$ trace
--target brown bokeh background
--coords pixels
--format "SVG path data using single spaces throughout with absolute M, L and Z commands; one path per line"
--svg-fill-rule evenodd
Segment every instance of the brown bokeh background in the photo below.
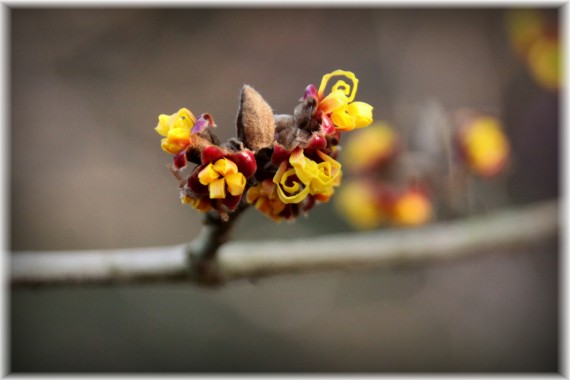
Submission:
M 182 244 L 198 234 L 201 216 L 179 202 L 176 182 L 166 168 L 170 157 L 159 149 L 159 137 L 153 129 L 160 113 L 172 113 L 182 107 L 213 114 L 222 140 L 233 135 L 239 92 L 244 82 L 256 88 L 278 113 L 290 113 L 308 83 L 318 84 L 322 75 L 340 67 L 355 72 L 360 80 L 358 98 L 375 106 L 375 118 L 408 130 L 421 123 L 423 106 L 433 101 L 450 113 L 465 106 L 493 113 L 503 120 L 512 142 L 514 159 L 508 175 L 494 184 L 483 183 L 477 188 L 479 212 L 558 196 L 558 95 L 538 87 L 510 45 L 506 33 L 504 9 L 308 9 L 197 9 L 21 9 L 10 10 L 11 127 L 10 132 L 10 243 L 12 251 L 122 248 Z M 244 281 L 215 291 L 183 285 L 162 285 L 12 290 L 10 304 L 10 370 L 17 372 L 427 372 L 530 372 L 558 370 L 558 243 L 553 241 L 510 252 L 499 251 L 483 257 L 411 269 L 378 270 L 351 274 L 333 273 L 282 277 L 251 283 Z M 248 212 L 238 224 L 235 238 L 245 240 L 315 236 L 351 229 L 330 203 L 292 224 L 274 224 L 255 212 Z

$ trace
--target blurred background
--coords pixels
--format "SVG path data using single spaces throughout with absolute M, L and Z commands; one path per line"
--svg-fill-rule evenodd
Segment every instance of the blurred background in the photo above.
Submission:
M 559 88 L 539 74 L 517 48 L 513 33 L 534 34 L 538 17 L 557 31 L 559 10 L 551 8 L 519 18 L 513 30 L 513 9 L 389 9 L 247 9 L 64 9 L 10 9 L 11 126 L 10 131 L 10 248 L 16 256 L 18 251 L 96 249 L 174 245 L 192 240 L 200 230 L 201 214 L 179 202 L 177 182 L 167 168 L 171 157 L 160 149 L 160 136 L 154 131 L 159 113 L 170 114 L 185 106 L 197 115 L 206 112 L 214 115 L 222 141 L 234 135 L 239 92 L 245 82 L 260 92 L 277 113 L 291 113 L 307 84 L 320 84 L 321 76 L 338 68 L 353 71 L 360 80 L 357 98 L 374 106 L 374 119 L 386 121 L 403 134 L 416 133 L 434 109 L 444 116 L 467 107 L 499 118 L 511 144 L 511 164 L 499 179 L 475 182 L 470 192 L 469 214 L 554 198 L 559 196 Z M 479 257 L 413 268 L 276 277 L 255 282 L 241 281 L 219 289 L 204 289 L 182 284 L 11 290 L 9 307 L 9 360 L 11 372 L 225 372 L 557 372 L 559 368 L 558 240 L 552 240 L 515 250 L 501 250 Z M 300 218 L 294 223 L 275 224 L 251 209 L 238 221 L 236 240 L 308 237 L 354 230 L 333 202 L 315 207 L 308 218 Z

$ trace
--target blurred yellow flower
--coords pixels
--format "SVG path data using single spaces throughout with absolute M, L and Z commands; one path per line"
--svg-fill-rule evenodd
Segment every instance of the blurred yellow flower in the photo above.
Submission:
M 372 123 L 373 119 L 372 111 L 373 107 L 366 103 L 362 102 L 354 102 L 354 100 L 358 86 L 358 80 L 352 72 L 337 70 L 323 76 L 318 92 L 319 103 L 318 110 L 330 117 L 337 130 L 342 131 L 349 131 L 358 128 L 366 127 Z M 343 80 L 339 80 L 333 85 L 330 93 L 325 97 L 324 92 L 330 79 L 336 76 L 343 76 L 352 82 L 352 87 Z
M 541 38 L 533 44 L 528 54 L 528 63 L 532 75 L 538 84 L 550 90 L 558 90 L 561 84 L 560 72 L 561 62 L 561 55 L 559 43 L 558 39 L 546 38 Z
M 319 201 L 327 201 L 334 192 L 333 186 L 339 186 L 342 174 L 340 162 L 339 163 L 327 155 L 317 150 L 317 154 L 323 161 L 318 163 L 306 157 L 301 148 L 296 148 L 291 154 L 289 160 L 281 163 L 272 181 L 277 185 L 277 193 L 281 201 L 286 204 L 293 203 L 300 203 L 310 194 L 315 196 Z
M 512 45 L 517 53 L 526 63 L 533 79 L 541 86 L 549 90 L 558 90 L 561 85 L 560 71 L 561 63 L 561 49 L 558 34 L 558 25 L 555 18 L 538 9 L 516 9 L 508 12 L 506 21 L 508 30 Z
M 246 182 L 245 176 L 239 171 L 237 165 L 232 161 L 226 158 L 222 158 L 213 163 L 215 164 L 210 163 L 198 173 L 198 177 L 200 184 L 208 186 L 209 196 L 210 199 L 224 199 L 226 196 L 226 188 L 232 196 L 238 196 L 242 194 L 245 188 Z
M 496 175 L 501 172 L 506 165 L 510 151 L 510 146 L 507 138 L 502 130 L 500 122 L 496 118 L 488 116 L 480 116 L 475 119 L 460 132 L 460 142 L 469 165 L 473 171 L 482 176 L 489 177 Z
M 344 156 L 347 167 L 354 171 L 359 171 L 374 167 L 388 159 L 395 153 L 398 139 L 396 133 L 390 125 L 384 122 L 378 122 L 367 128 L 358 132 L 350 137 L 343 151 Z
M 196 118 L 188 109 L 184 108 L 171 115 L 162 114 L 158 117 L 159 121 L 155 129 L 157 133 L 164 137 L 161 141 L 161 147 L 165 152 L 173 154 L 178 154 L 190 144 L 190 136 L 192 128 L 196 122 Z
M 508 33 L 515 50 L 521 57 L 525 57 L 531 46 L 544 32 L 546 22 L 540 11 L 536 9 L 526 8 L 509 10 L 506 15 L 506 24 Z
M 385 220 L 386 216 L 379 204 L 377 204 L 377 200 L 374 194 L 374 187 L 363 181 L 355 180 L 343 185 L 336 197 L 336 204 L 337 208 L 346 218 L 350 225 L 358 229 L 372 229 L 381 225 Z
M 391 217 L 392 223 L 400 226 L 415 227 L 426 223 L 432 219 L 433 211 L 431 200 L 423 193 L 416 190 L 411 189 L 406 191 L 401 195 L 397 197 L 392 206 L 392 213 Z

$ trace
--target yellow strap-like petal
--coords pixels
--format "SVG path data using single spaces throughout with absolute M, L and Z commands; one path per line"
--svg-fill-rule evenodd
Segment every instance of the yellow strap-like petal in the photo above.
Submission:
M 260 198 L 261 194 L 261 185 L 256 185 L 258 186 L 254 186 L 250 187 L 246 195 L 246 199 L 247 203 L 252 204 L 258 200 Z
M 235 173 L 224 176 L 226 181 L 228 190 L 232 196 L 237 196 L 242 194 L 244 190 L 246 185 L 246 181 L 245 176 L 240 172 Z
M 224 178 L 220 178 L 213 181 L 208 185 L 209 189 L 209 197 L 212 199 L 223 199 L 226 197 L 225 186 L 225 182 Z
M 210 163 L 208 166 L 201 170 L 199 174 L 198 173 L 198 178 L 201 184 L 205 185 L 209 185 L 211 183 L 215 180 L 219 178 L 219 176 L 218 172 L 214 170 L 214 166 Z
M 229 175 L 230 174 L 234 174 L 238 172 L 238 168 L 236 164 L 232 161 L 225 158 L 220 159 L 215 162 L 214 166 L 214 170 L 215 170 L 223 176 Z

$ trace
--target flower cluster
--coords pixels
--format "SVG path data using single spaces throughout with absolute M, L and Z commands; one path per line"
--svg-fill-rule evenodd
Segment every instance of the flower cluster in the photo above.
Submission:
M 435 217 L 437 204 L 454 201 L 453 191 L 464 193 L 462 186 L 466 183 L 465 178 L 472 175 L 486 179 L 497 176 L 507 168 L 510 155 L 510 144 L 498 119 L 469 110 L 461 110 L 446 143 L 441 144 L 440 150 L 445 153 L 455 153 L 445 161 L 451 161 L 452 167 L 449 171 L 436 169 L 441 163 L 432 149 L 428 154 L 412 151 L 404 145 L 395 129 L 385 122 L 377 122 L 370 127 L 354 135 L 346 144 L 344 158 L 351 177 L 337 196 L 337 207 L 351 225 L 359 229 L 371 229 L 386 225 L 414 227 L 427 223 Z M 446 151 L 447 144 L 452 144 L 455 148 L 452 152 Z M 448 187 L 454 182 L 458 182 L 457 191 Z M 436 199 L 435 195 L 439 195 L 443 199 Z M 453 172 L 453 179 L 448 175 Z
M 549 13 L 545 10 L 524 8 L 510 10 L 507 14 L 507 29 L 512 46 L 520 58 L 526 63 L 529 73 L 538 84 L 547 90 L 557 91 L 562 85 L 561 72 L 561 49 L 559 37 L 557 13 Z
M 433 216 L 432 196 L 429 184 L 426 179 L 416 175 L 406 176 L 406 168 L 401 167 L 401 141 L 395 130 L 387 122 L 379 122 L 352 137 L 346 147 L 346 156 L 347 166 L 355 178 L 351 179 L 343 188 L 338 198 L 337 206 L 341 212 L 354 227 L 361 229 L 369 229 L 388 224 L 399 226 L 416 226 L 428 222 Z
M 173 155 L 172 171 L 179 180 L 181 201 L 203 212 L 214 210 L 224 219 L 239 207 L 251 205 L 273 220 L 291 220 L 306 212 L 319 202 L 328 202 L 341 182 L 342 174 L 341 165 L 337 160 L 341 133 L 368 126 L 373 121 L 372 112 L 373 107 L 366 103 L 355 100 L 359 80 L 351 72 L 336 70 L 323 77 L 318 90 L 314 85 L 308 85 L 292 115 L 274 115 L 269 106 L 258 93 L 249 86 L 243 87 L 237 121 L 237 136 L 221 145 L 212 130 L 216 127 L 211 115 L 206 113 L 197 118 L 188 110 L 184 108 L 171 115 L 160 115 L 156 131 L 163 137 L 161 146 L 164 151 Z M 183 174 L 189 163 L 196 163 L 195 167 L 187 174 Z M 336 82 L 329 87 L 332 78 L 337 78 Z

